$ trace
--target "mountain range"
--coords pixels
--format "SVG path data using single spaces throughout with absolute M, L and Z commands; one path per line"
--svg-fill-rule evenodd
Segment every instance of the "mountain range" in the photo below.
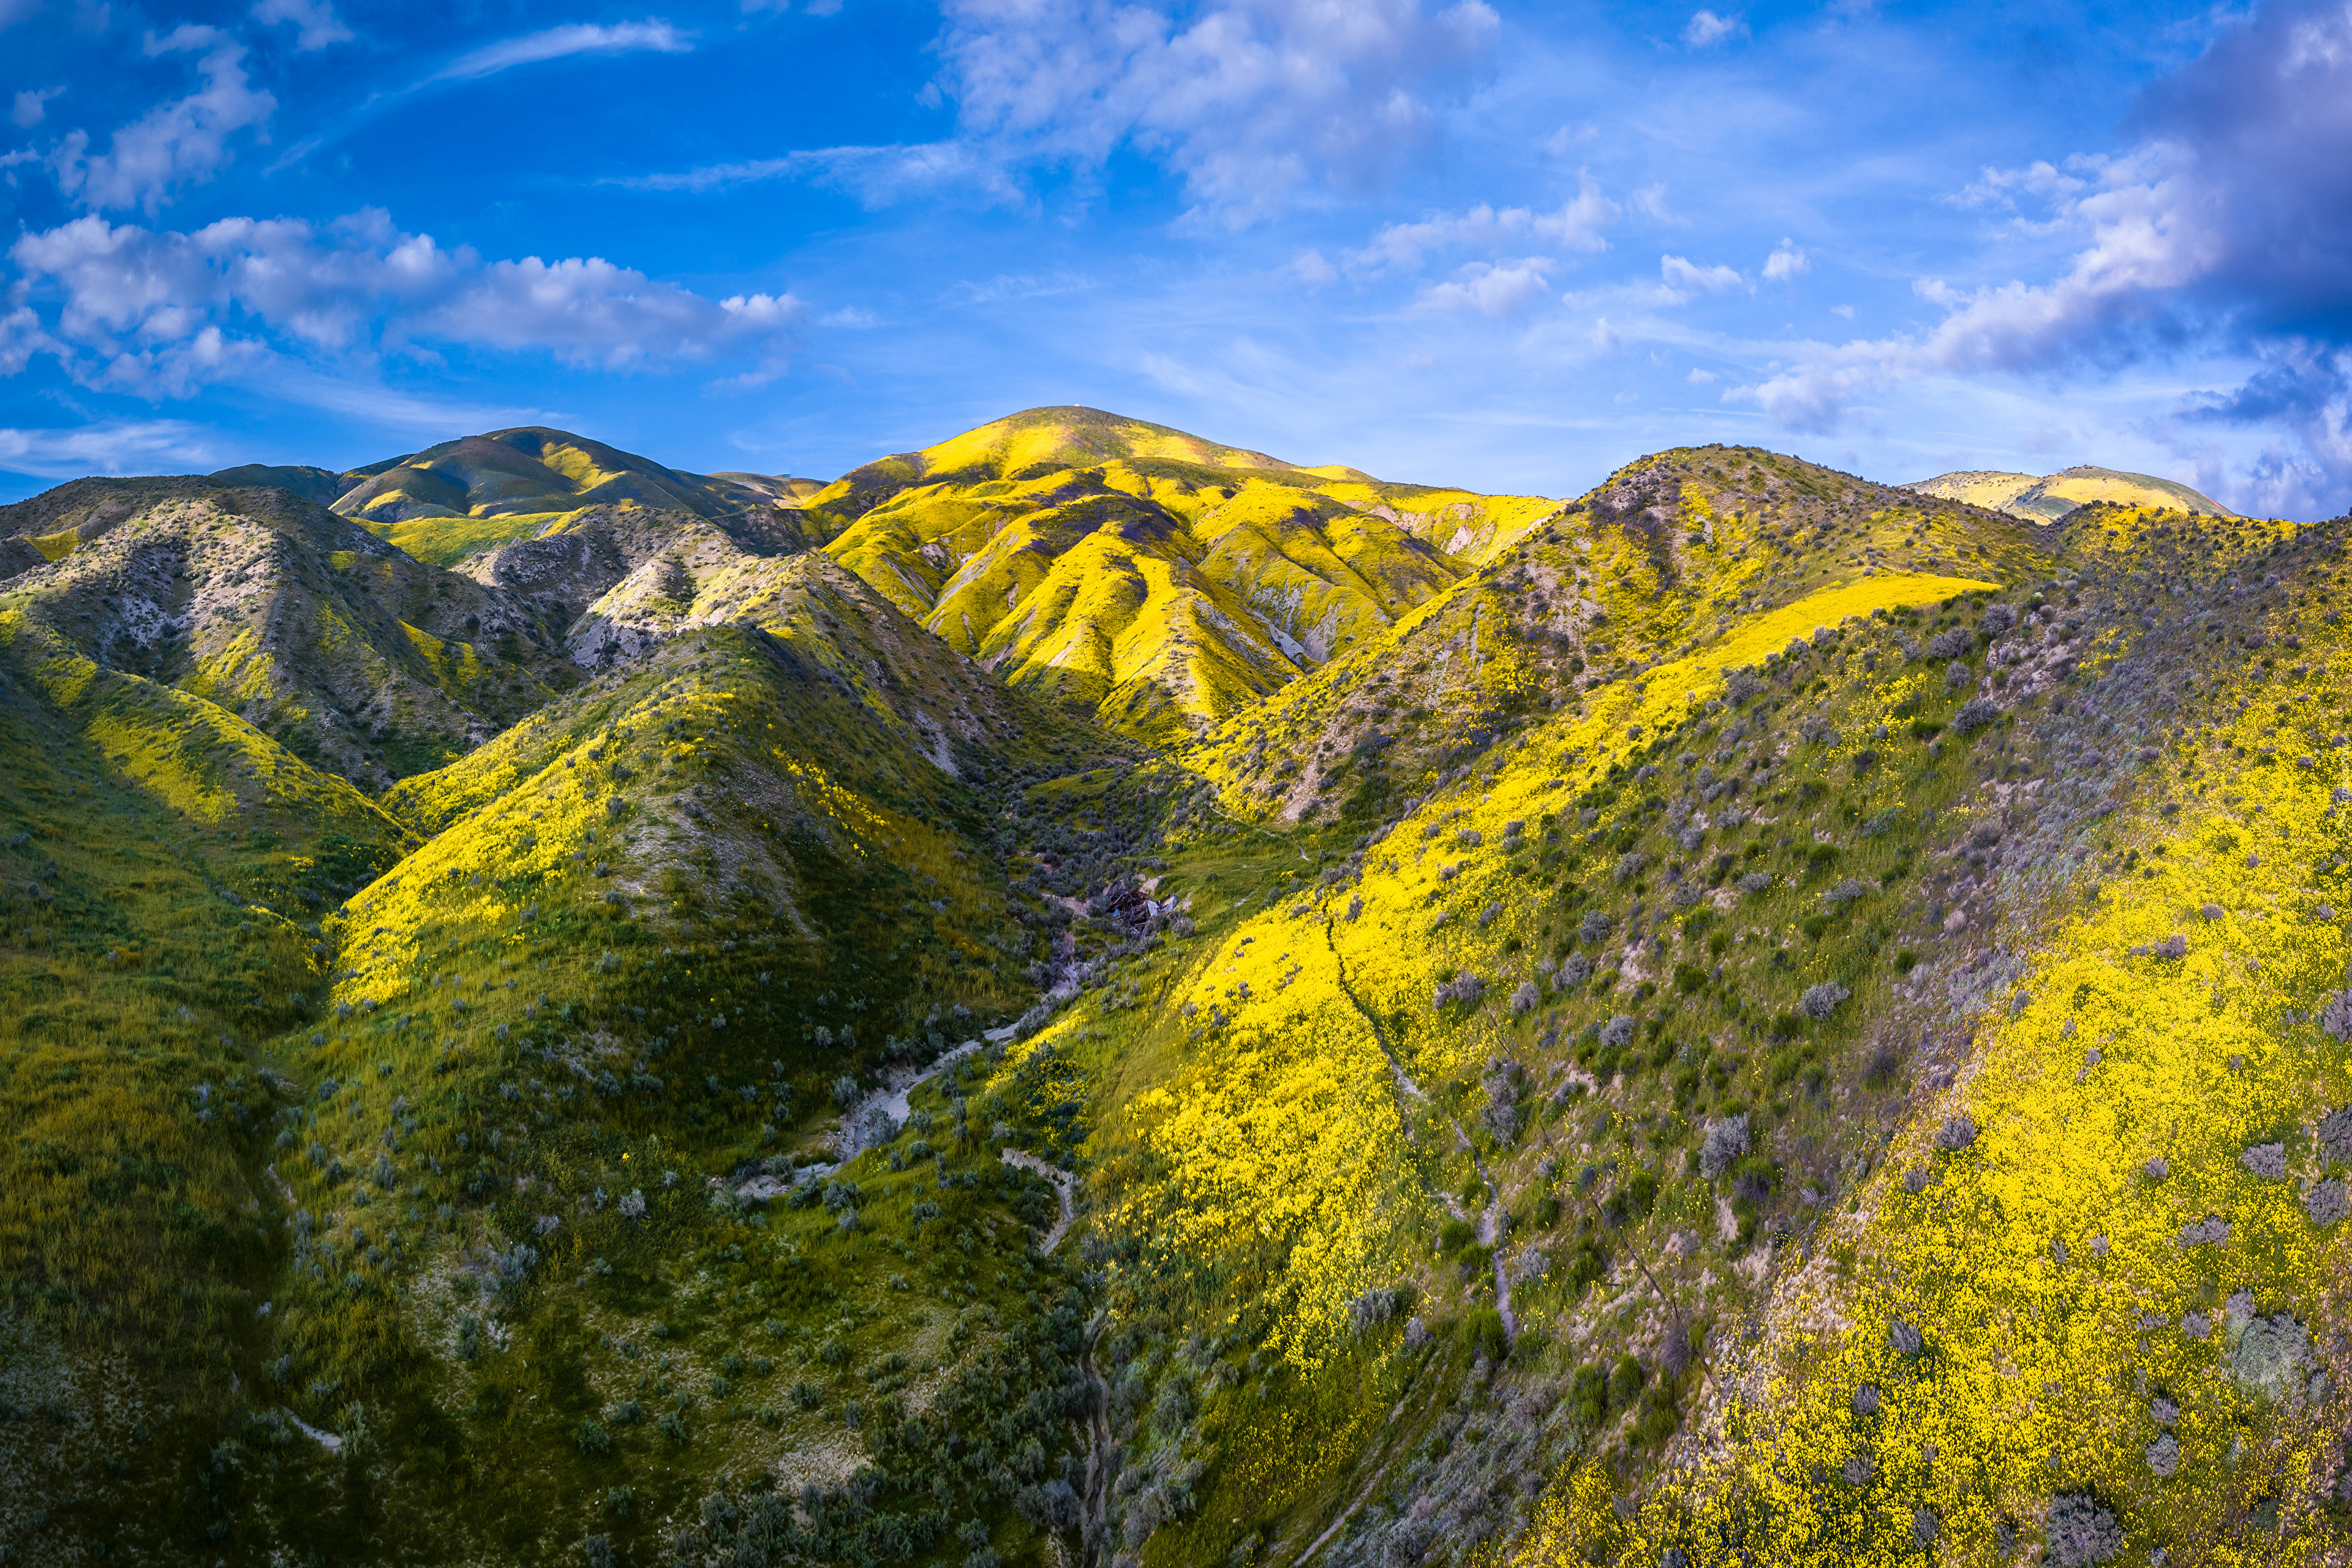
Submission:
M 1106 1564 L 2342 1563 L 2352 1560 L 2352 771 L 2344 520 L 2247 520 L 2168 482 L 2092 468 L 1885 485 L 1748 447 L 1661 451 L 1568 500 L 1394 483 L 1065 406 L 1023 413 L 833 480 L 685 472 L 551 428 L 493 431 L 365 467 L 75 480 L 0 513 L 0 1562 Z

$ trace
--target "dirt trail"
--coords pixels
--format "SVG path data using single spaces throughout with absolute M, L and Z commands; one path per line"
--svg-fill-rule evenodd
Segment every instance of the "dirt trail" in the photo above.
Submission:
M 1349 983 L 1344 960 L 1339 955 L 1331 931 L 1331 921 L 1327 915 L 1325 929 L 1327 945 L 1334 961 L 1339 989 L 1370 1027 L 1377 1046 L 1390 1068 L 1399 1091 L 1403 1098 L 1427 1104 L 1430 1098 L 1405 1070 L 1388 1038 L 1386 1030 L 1375 1014 L 1361 1001 Z M 1407 1142 L 1416 1141 L 1410 1117 L 1402 1105 L 1398 1110 Z
M 1446 1114 L 1458 1147 L 1468 1153 L 1487 1194 L 1488 1203 L 1477 1220 L 1479 1244 L 1492 1249 L 1496 1302 L 1507 1342 L 1516 1342 L 1516 1320 L 1510 1304 L 1510 1283 L 1500 1245 L 1505 1215 L 1499 1189 L 1477 1154 L 1459 1120 Z M 1360 1000 L 1348 978 L 1345 962 L 1338 952 L 1330 918 L 1327 915 L 1324 927 L 1327 943 L 1337 969 L 1339 989 L 1368 1025 L 1403 1095 L 1427 1105 L 1431 1098 L 1416 1084 L 1403 1068 L 1377 1015 Z M 1403 1105 L 1398 1109 L 1408 1142 L 1416 1136 Z M 1459 1208 L 1449 1199 L 1446 1205 L 1459 1214 Z
M 1108 1321 L 1108 1313 L 1100 1313 L 1088 1326 L 1081 1363 L 1090 1392 L 1088 1410 L 1082 1430 L 1087 1455 L 1080 1510 L 1080 1531 L 1086 1568 L 1099 1568 L 1107 1561 L 1111 1542 L 1108 1522 L 1108 1504 L 1117 1451 L 1108 1415 L 1108 1387 L 1095 1363 L 1095 1348 Z
M 1059 1217 L 1040 1245 L 1040 1253 L 1050 1254 L 1071 1227 L 1075 1217 L 1074 1193 L 1077 1178 L 1075 1173 L 1053 1165 L 1026 1152 L 1007 1148 L 1001 1152 L 1003 1163 L 1031 1172 L 1048 1180 L 1055 1186 L 1059 1201 Z

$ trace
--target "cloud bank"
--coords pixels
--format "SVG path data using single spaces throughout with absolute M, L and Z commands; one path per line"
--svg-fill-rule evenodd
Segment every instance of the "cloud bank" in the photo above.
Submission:
M 19 274 L 0 324 L 0 374 L 19 374 L 36 355 L 53 354 L 78 384 L 152 399 L 176 398 L 278 361 L 429 352 L 432 345 L 543 353 L 572 368 L 633 372 L 740 354 L 754 361 L 746 385 L 781 372 L 795 345 L 792 333 L 805 309 L 793 295 L 752 294 L 713 300 L 595 257 L 485 261 L 468 248 L 445 249 L 429 236 L 400 232 L 384 214 L 370 209 L 320 227 L 300 220 L 231 218 L 187 233 L 111 224 L 95 215 L 20 237 L 7 253 Z
M 2021 236 L 2053 232 L 2080 236 L 2078 247 L 2054 279 L 1962 287 L 1922 278 L 1914 290 L 1944 315 L 1931 329 L 1916 334 L 1806 346 L 1787 367 L 1726 395 L 1758 405 L 1786 428 L 1826 434 L 1878 389 L 1941 375 L 2065 376 L 2194 350 L 2253 357 L 2262 366 L 2242 386 L 2188 399 L 2165 424 L 2179 450 L 2193 448 L 2197 424 L 2273 424 L 2288 437 L 2261 458 L 2248 505 L 2304 514 L 2342 507 L 2352 486 L 2352 3 L 2335 3 L 2273 5 L 2230 28 L 2198 61 L 2149 89 L 2129 124 L 2136 140 L 2123 151 L 1987 172 L 1957 199 L 2004 216 Z

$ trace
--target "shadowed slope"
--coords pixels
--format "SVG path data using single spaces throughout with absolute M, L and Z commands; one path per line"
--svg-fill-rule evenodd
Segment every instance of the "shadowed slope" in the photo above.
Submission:
M 701 476 L 678 471 L 570 433 L 541 427 L 518 427 L 445 443 L 377 468 L 335 499 L 334 508 L 423 560 L 443 564 L 508 540 L 529 538 L 561 525 L 564 516 L 593 507 L 642 507 L 719 519 L 745 511 L 795 507 L 803 481 L 758 476 Z
M 232 489 L 200 479 L 129 491 L 136 508 L 56 562 L 9 581 L 10 601 L 25 619 L 100 668 L 201 699 L 241 718 L 318 766 L 372 785 L 439 763 L 494 733 L 575 677 L 546 626 L 507 596 L 411 560 L 352 523 L 278 489 Z

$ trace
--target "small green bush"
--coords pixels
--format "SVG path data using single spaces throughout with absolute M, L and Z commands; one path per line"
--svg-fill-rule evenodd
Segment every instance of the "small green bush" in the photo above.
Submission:
M 1612 1405 L 1622 1408 L 1631 1404 L 1640 1394 L 1646 1381 L 1646 1375 L 1641 1362 L 1632 1354 L 1625 1354 L 1616 1363 L 1609 1376 L 1609 1394 Z
M 1509 1351 L 1507 1338 L 1499 1310 L 1494 1308 L 1480 1308 L 1473 1310 L 1466 1321 L 1465 1331 L 1468 1342 L 1474 1352 L 1484 1355 L 1491 1362 L 1500 1363 Z

